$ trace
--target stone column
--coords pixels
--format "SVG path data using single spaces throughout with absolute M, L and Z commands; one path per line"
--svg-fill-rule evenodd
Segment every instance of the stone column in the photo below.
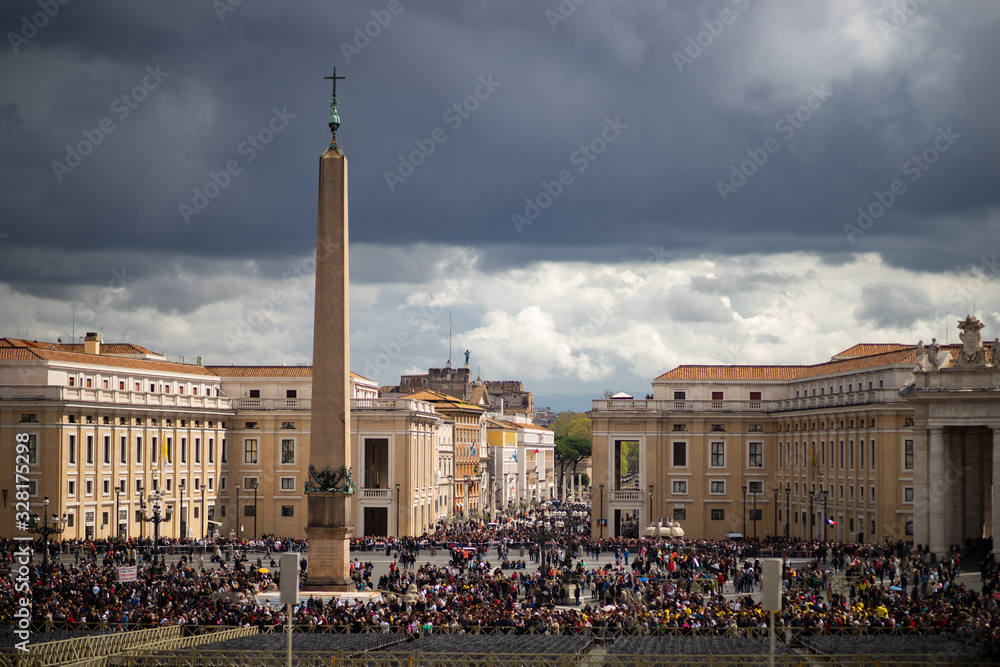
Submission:
M 914 530 L 913 540 L 915 545 L 928 545 L 930 540 L 929 531 L 929 495 L 930 491 L 929 476 L 929 469 L 930 463 L 928 429 L 924 428 L 916 428 L 914 432 L 914 510 L 913 514 Z M 900 529 L 899 534 L 905 532 Z M 891 531 L 882 530 L 883 533 Z
M 948 522 L 952 520 L 951 513 L 945 509 L 951 507 L 952 502 L 950 485 L 946 475 L 944 436 L 943 427 L 935 426 L 930 429 L 929 440 L 929 483 L 927 487 L 928 497 L 928 510 L 929 544 L 931 553 L 939 557 L 946 555 L 948 551 L 947 536 Z
M 350 368 L 348 275 L 348 183 L 346 158 L 334 141 L 321 157 L 318 211 L 310 455 L 310 464 L 319 473 L 328 467 L 333 471 L 352 466 L 350 442 Z M 308 494 L 307 537 L 309 541 L 307 590 L 350 591 L 352 582 L 349 575 L 349 538 L 353 531 L 352 496 L 346 493 L 313 493 Z

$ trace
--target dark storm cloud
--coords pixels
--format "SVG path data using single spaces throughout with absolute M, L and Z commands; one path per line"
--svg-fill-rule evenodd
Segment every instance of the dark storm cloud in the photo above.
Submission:
M 53 294 L 80 279 L 98 285 L 119 256 L 203 257 L 189 269 L 211 275 L 213 261 L 254 262 L 254 270 L 277 276 L 310 252 L 315 239 L 316 162 L 329 137 L 325 127 L 331 65 L 348 78 L 340 84 L 343 147 L 350 159 L 352 241 L 388 250 L 398 260 L 354 267 L 358 279 L 376 281 L 396 267 L 419 280 L 421 267 L 409 252 L 419 243 L 478 247 L 484 269 L 549 259 L 645 261 L 650 245 L 684 256 L 809 251 L 837 264 L 856 252 L 878 252 L 894 265 L 939 270 L 975 264 L 981 238 L 997 238 L 997 155 L 995 63 L 1000 60 L 999 7 L 994 1 L 930 3 L 886 35 L 876 22 L 891 15 L 891 6 L 715 1 L 684 8 L 630 3 L 584 3 L 562 21 L 547 14 L 558 2 L 401 2 L 398 13 L 385 14 L 388 2 L 241 3 L 220 15 L 211 1 L 69 3 L 25 44 L 0 54 L 0 194 L 7 248 L 45 248 L 34 263 L 0 262 L 0 279 L 37 294 Z M 738 8 L 736 18 L 679 69 L 677 55 L 723 14 Z M 2 31 L 17 34 L 37 2 L 5 3 Z M 913 172 L 905 166 L 931 149 L 942 131 L 958 137 Z M 109 255 L 97 266 L 71 266 L 62 257 L 93 249 Z M 97 136 L 101 138 L 72 168 L 66 151 Z M 510 216 L 531 214 L 532 201 L 539 212 L 519 234 Z M 194 291 L 169 306 L 181 311 L 198 306 Z M 868 224 L 860 215 L 882 201 L 883 212 Z M 884 203 L 896 179 L 906 190 Z M 179 207 L 204 208 L 186 219 Z M 869 224 L 854 235 L 844 225 Z

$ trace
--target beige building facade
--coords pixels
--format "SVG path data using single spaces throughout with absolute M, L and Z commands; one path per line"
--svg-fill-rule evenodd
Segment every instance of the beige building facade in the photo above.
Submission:
M 866 541 L 913 538 L 915 486 L 913 408 L 898 392 L 913 376 L 914 346 L 859 344 L 834 356 L 829 362 L 804 366 L 680 366 L 655 379 L 651 400 L 596 400 L 590 415 L 593 420 L 593 534 L 616 535 L 639 530 L 662 518 L 679 521 L 687 537 L 721 539 L 734 532 L 760 538 L 772 535 Z

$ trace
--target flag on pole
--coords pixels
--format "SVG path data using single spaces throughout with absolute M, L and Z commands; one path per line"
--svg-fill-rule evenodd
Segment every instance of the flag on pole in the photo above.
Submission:
M 816 451 L 814 443 L 811 452 L 811 470 L 812 476 L 815 476 L 818 469 L 818 466 L 816 456 Z
M 839 525 L 838 524 L 838 522 L 831 518 L 827 518 L 825 523 L 829 526 Z
M 160 454 L 161 462 L 161 466 L 167 465 L 165 464 L 169 462 L 169 450 L 167 444 L 167 438 L 163 438 L 162 443 Z
M 516 453 L 517 452 L 513 453 L 512 458 L 514 462 L 518 462 L 518 459 Z

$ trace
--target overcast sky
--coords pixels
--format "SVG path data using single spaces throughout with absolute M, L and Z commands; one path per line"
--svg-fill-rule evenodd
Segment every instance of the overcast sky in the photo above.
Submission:
M 594 0 L 350 1 L 179 0 L 170 2 L 39 0 L 1 3 L 4 37 L 0 66 L 0 334 L 54 340 L 88 330 L 206 363 L 292 364 L 310 361 L 318 158 L 328 144 L 329 74 L 336 65 L 342 124 L 338 139 L 350 162 L 352 366 L 382 384 L 447 361 L 450 312 L 455 364 L 469 348 L 474 371 L 487 379 L 520 379 L 537 394 L 647 393 L 651 379 L 681 363 L 817 363 L 854 343 L 956 338 L 955 320 L 976 308 L 988 340 L 1000 334 L 1000 130 L 1000 4 L 993 0 L 611 2 Z

